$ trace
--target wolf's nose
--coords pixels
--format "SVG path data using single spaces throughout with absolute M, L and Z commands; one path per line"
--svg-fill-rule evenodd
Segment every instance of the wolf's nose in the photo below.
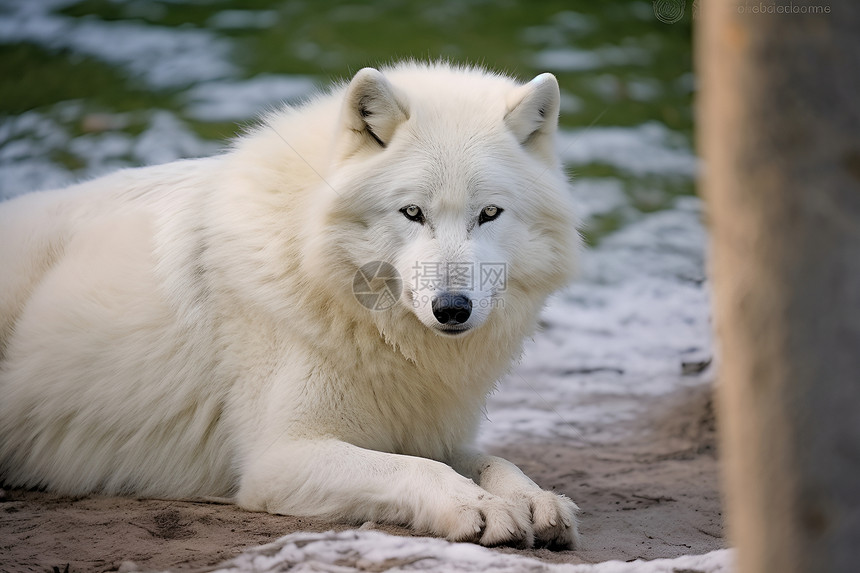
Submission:
M 444 293 L 432 300 L 432 310 L 435 317 L 440 324 L 461 324 L 466 322 L 469 318 L 472 307 L 472 302 L 468 297 L 456 294 Z

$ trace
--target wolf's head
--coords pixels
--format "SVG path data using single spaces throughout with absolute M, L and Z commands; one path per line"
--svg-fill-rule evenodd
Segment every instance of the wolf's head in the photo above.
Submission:
M 381 294 L 381 299 L 357 299 L 381 317 L 395 315 L 401 320 L 416 320 L 442 336 L 464 336 L 498 315 L 533 320 L 545 297 L 568 280 L 580 244 L 568 198 L 567 181 L 559 165 L 554 143 L 560 98 L 557 80 L 550 74 L 541 74 L 523 86 L 505 77 L 473 69 L 408 64 L 381 71 L 366 67 L 344 88 L 331 167 L 326 177 L 332 193 L 325 214 L 326 250 L 339 252 L 339 261 L 359 270 L 355 284 L 361 292 Z

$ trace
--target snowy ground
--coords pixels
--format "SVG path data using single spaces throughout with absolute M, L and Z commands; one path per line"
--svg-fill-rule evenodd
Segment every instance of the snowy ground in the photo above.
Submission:
M 276 542 L 247 552 L 215 569 L 220 573 L 273 573 L 282 571 L 347 573 L 354 571 L 412 571 L 458 573 L 481 571 L 497 573 L 676 573 L 680 571 L 702 573 L 730 573 L 732 564 L 731 550 L 719 550 L 700 556 L 687 556 L 674 559 L 628 562 L 610 561 L 595 565 L 548 564 L 531 558 L 501 554 L 472 544 L 450 543 L 438 539 L 404 538 L 368 531 L 348 531 L 339 533 L 306 534 L 302 533 L 291 534 Z

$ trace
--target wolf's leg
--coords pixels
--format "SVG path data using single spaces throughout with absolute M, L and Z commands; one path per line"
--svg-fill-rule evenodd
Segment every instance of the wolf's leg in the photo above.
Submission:
M 463 475 L 472 479 L 488 492 L 513 502 L 522 507 L 530 514 L 535 535 L 536 543 L 556 548 L 573 549 L 579 545 L 578 523 L 576 516 L 579 508 L 568 497 L 543 490 L 530 479 L 517 467 L 506 459 L 469 450 L 462 450 L 454 455 L 450 460 L 452 467 Z
M 246 463 L 236 501 L 244 508 L 273 513 L 318 517 L 346 521 L 372 521 L 404 524 L 456 541 L 472 541 L 487 545 L 508 543 L 532 546 L 533 534 L 527 507 L 491 494 L 443 463 L 423 458 L 386 453 L 365 449 L 334 439 L 279 442 Z

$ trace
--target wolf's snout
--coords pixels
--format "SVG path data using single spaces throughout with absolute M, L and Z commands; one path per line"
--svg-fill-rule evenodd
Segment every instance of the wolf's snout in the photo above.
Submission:
M 472 308 L 472 302 L 468 297 L 457 294 L 445 293 L 433 298 L 432 303 L 432 310 L 434 315 L 438 322 L 444 325 L 449 324 L 455 325 L 465 323 L 469 318 Z

